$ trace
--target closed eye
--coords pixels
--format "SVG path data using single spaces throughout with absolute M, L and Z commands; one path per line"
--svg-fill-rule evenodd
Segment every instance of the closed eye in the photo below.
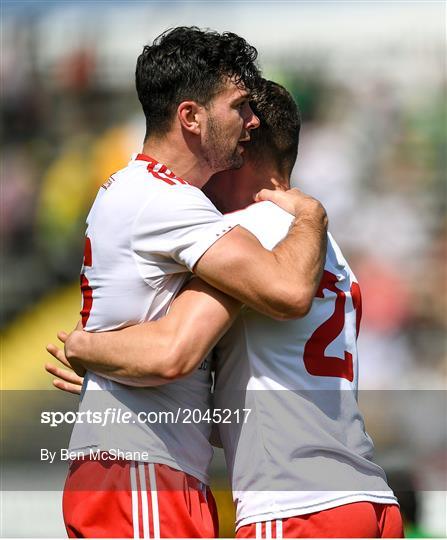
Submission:
M 238 103 L 237 102 L 236 108 L 240 111 L 247 105 L 248 101 L 249 100 L 245 99 L 244 100 Z

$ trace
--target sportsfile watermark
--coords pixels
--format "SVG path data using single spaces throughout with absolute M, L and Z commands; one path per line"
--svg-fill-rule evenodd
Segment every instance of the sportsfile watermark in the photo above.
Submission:
M 388 475 L 393 488 L 408 490 L 409 476 L 417 473 L 417 487 L 426 491 L 447 490 L 445 462 L 447 434 L 446 414 L 447 396 L 444 390 L 398 391 L 362 391 L 355 395 L 348 391 L 315 391 L 300 389 L 276 391 L 230 390 L 201 399 L 193 387 L 188 393 L 168 399 L 162 390 L 154 391 L 122 388 L 114 392 L 97 391 L 85 392 L 82 397 L 51 391 L 2 391 L 2 489 L 16 491 L 36 491 L 62 489 L 70 462 L 91 459 L 107 467 L 121 460 L 148 462 L 191 463 L 193 468 L 212 459 L 212 446 L 225 446 L 227 452 L 237 447 L 237 466 L 242 470 L 261 470 L 257 463 L 263 462 L 267 444 L 270 457 L 266 471 L 278 479 L 274 485 L 269 481 L 254 489 L 290 490 L 297 482 L 290 483 L 290 474 L 300 472 L 302 489 L 310 491 L 321 489 L 340 491 L 366 489 L 352 471 L 359 463 L 370 471 L 376 462 Z M 331 456 L 326 449 L 334 444 L 338 475 L 327 470 Z M 340 451 L 349 443 L 355 452 L 353 462 L 347 452 L 340 461 Z M 183 406 L 185 399 L 196 400 L 197 406 Z M 358 410 L 357 400 L 365 418 L 348 412 Z M 278 463 L 287 468 L 287 476 L 277 470 Z M 374 444 L 364 435 L 365 431 L 371 435 Z M 223 456 L 219 471 L 224 471 Z
M 178 408 L 174 411 L 140 411 L 136 413 L 120 408 L 110 407 L 102 411 L 95 411 L 90 409 L 85 411 L 41 411 L 40 424 L 46 424 L 52 427 L 58 427 L 65 424 L 95 424 L 101 427 L 113 424 L 196 424 L 206 423 L 218 424 L 247 423 L 251 410 L 250 408 L 234 409 L 225 408 L 201 409 Z

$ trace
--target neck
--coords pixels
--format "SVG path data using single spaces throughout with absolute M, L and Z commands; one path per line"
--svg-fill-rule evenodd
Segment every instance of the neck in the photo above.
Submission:
M 222 213 L 226 213 L 236 211 L 244 208 L 253 203 L 255 194 L 262 189 L 276 189 L 273 179 L 288 189 L 290 185 L 289 178 L 283 175 L 275 168 L 262 167 L 246 162 L 241 169 L 226 171 L 214 174 L 205 187 L 204 192 Z
M 185 180 L 192 185 L 201 189 L 209 179 L 213 172 L 204 160 L 200 158 L 200 153 L 192 141 L 185 140 L 184 136 L 173 129 L 165 135 L 161 137 L 153 136 L 148 138 L 143 145 L 143 153 L 153 158 L 159 162 L 165 165 L 177 176 Z

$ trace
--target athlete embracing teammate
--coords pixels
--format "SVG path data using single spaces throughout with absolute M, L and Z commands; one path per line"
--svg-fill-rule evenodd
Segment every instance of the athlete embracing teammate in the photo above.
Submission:
M 86 330 L 98 333 L 161 318 L 192 272 L 221 291 L 222 304 L 230 302 L 224 293 L 267 315 L 284 319 L 302 316 L 309 307 L 320 280 L 326 242 L 326 214 L 319 202 L 294 190 L 284 196 L 296 217 L 284 241 L 272 251 L 264 249 L 256 237 L 233 220 L 224 218 L 200 189 L 214 173 L 243 165 L 244 145 L 260 122 L 249 107 L 249 94 L 260 78 L 255 64 L 256 50 L 234 33 L 204 32 L 196 28 L 179 27 L 160 35 L 151 46 L 146 46 L 137 61 L 136 86 L 146 119 L 146 134 L 142 153 L 135 154 L 127 167 L 111 176 L 100 190 L 88 217 L 84 258 L 81 279 L 83 297 L 82 322 Z M 96 424 L 75 424 L 69 448 L 86 457 L 72 462 L 65 487 L 63 505 L 65 525 L 70 537 L 210 537 L 218 535 L 214 501 L 208 487 L 208 466 L 213 453 L 209 441 L 210 424 L 148 424 L 135 421 L 125 425 L 115 423 L 102 427 Z M 137 389 L 114 382 L 91 370 L 87 373 L 79 411 L 117 408 L 133 414 L 141 411 L 177 413 L 178 409 L 206 411 L 210 408 L 211 365 L 204 363 L 188 377 L 172 382 L 178 376 L 176 353 L 188 352 L 168 345 L 152 383 L 171 382 L 159 387 Z M 89 459 L 92 451 L 122 450 L 142 458 L 114 462 Z M 228 310 L 222 308 L 220 313 L 204 319 L 201 325 L 220 325 Z M 192 346 L 191 360 L 208 352 Z
M 299 116 L 292 97 L 277 84 L 257 78 L 251 98 L 256 115 L 262 122 L 245 151 L 244 167 L 217 175 L 205 190 L 222 211 L 231 212 L 251 203 L 252 194 L 264 188 L 278 188 L 273 196 L 263 190 L 257 200 L 269 198 L 282 204 L 287 212 L 267 201 L 221 218 L 228 228 L 240 224 L 256 236 L 275 256 L 285 250 L 279 265 L 290 263 L 291 282 L 300 279 L 303 289 L 297 296 L 291 287 L 292 303 L 300 309 L 293 314 L 287 307 L 282 314 L 259 304 L 259 296 L 266 298 L 270 291 L 256 289 L 242 273 L 245 266 L 232 267 L 233 253 L 220 250 L 220 264 L 236 283 L 240 280 L 253 294 L 237 292 L 208 277 L 208 281 L 231 293 L 239 302 L 195 279 L 174 300 L 167 316 L 156 321 L 114 332 L 89 333 L 74 331 L 66 341 L 66 353 L 74 365 L 83 365 L 97 374 L 88 373 L 87 389 L 93 380 L 99 387 L 100 373 L 111 379 L 137 385 L 151 385 L 140 398 L 169 410 L 169 398 L 200 407 L 208 400 L 207 366 L 202 361 L 213 345 L 216 362 L 215 407 L 251 410 L 249 421 L 218 424 L 237 506 L 237 537 L 402 537 L 402 526 L 396 500 L 386 483 L 383 471 L 371 461 L 372 443 L 366 434 L 356 400 L 357 382 L 356 340 L 361 316 L 360 287 L 332 237 L 326 234 L 326 221 L 320 205 L 296 192 L 286 192 L 298 145 Z M 195 469 L 205 454 L 205 424 L 190 436 L 175 424 L 185 445 L 177 455 L 172 433 L 145 433 L 143 444 L 154 450 L 155 464 L 121 463 L 122 474 L 130 477 L 128 490 L 122 488 L 112 505 L 119 505 L 121 522 L 127 522 L 128 506 L 139 520 L 133 520 L 133 536 L 197 536 L 207 534 L 204 496 L 212 506 L 210 494 L 201 490 L 200 482 L 206 482 L 206 475 Z M 81 485 L 99 474 L 108 481 L 104 464 L 85 461 L 74 464 L 67 485 L 77 477 Z M 169 456 L 159 458 L 151 436 L 171 443 Z M 88 326 L 104 285 L 93 288 L 93 304 L 88 315 L 87 330 L 108 329 Z M 72 515 L 81 502 L 70 493 L 65 496 L 66 514 Z M 108 431 L 109 448 L 126 447 L 122 435 Z M 301 222 L 302 226 L 293 243 L 301 239 L 300 253 L 289 251 L 288 241 Z M 185 185 L 162 165 L 154 172 L 171 180 L 176 187 Z M 98 526 L 93 508 L 89 517 L 97 536 L 108 536 L 103 522 Z M 236 227 L 209 248 L 199 262 L 237 231 Z M 263 273 L 270 271 L 258 257 L 251 263 Z M 179 497 L 179 473 L 190 490 Z M 90 436 L 90 444 L 106 449 L 100 436 Z M 157 480 L 167 487 L 154 498 L 153 488 Z M 118 526 L 113 508 L 106 512 L 116 531 Z M 113 305 L 114 297 L 104 291 L 103 305 Z M 278 284 L 286 277 L 282 273 L 268 276 Z M 120 404 L 124 393 L 138 392 L 120 385 Z M 170 504 L 170 514 L 163 519 L 159 511 Z M 134 324 L 131 316 L 112 327 Z M 52 346 L 50 352 L 63 361 L 62 353 Z M 107 273 L 107 259 L 97 278 Z M 198 265 L 188 265 L 201 277 Z M 96 266 L 92 246 L 91 268 Z M 120 181 L 118 174 L 108 188 Z M 124 535 L 132 535 L 122 524 Z M 181 505 L 187 499 L 187 512 Z

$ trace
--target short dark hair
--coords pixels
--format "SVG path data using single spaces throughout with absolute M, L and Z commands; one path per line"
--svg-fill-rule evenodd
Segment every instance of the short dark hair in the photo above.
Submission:
M 169 129 L 176 109 L 183 100 L 194 100 L 205 106 L 219 92 L 226 77 L 230 77 L 237 85 L 244 86 L 249 90 L 255 85 L 260 76 L 259 71 L 255 63 L 257 56 L 257 50 L 236 34 L 230 32 L 220 33 L 209 30 L 205 31 L 196 27 L 177 27 L 166 31 L 156 38 L 152 45 L 146 45 L 137 60 L 136 73 L 136 88 L 146 119 L 146 138 L 152 134 L 162 134 Z
M 281 173 L 287 175 L 291 173 L 297 157 L 301 120 L 298 107 L 291 94 L 282 86 L 272 81 L 261 78 L 252 92 L 250 99 L 250 105 L 260 121 L 260 127 L 250 133 L 252 142 L 247 145 L 246 150 L 251 158 L 260 163 L 273 160 Z

